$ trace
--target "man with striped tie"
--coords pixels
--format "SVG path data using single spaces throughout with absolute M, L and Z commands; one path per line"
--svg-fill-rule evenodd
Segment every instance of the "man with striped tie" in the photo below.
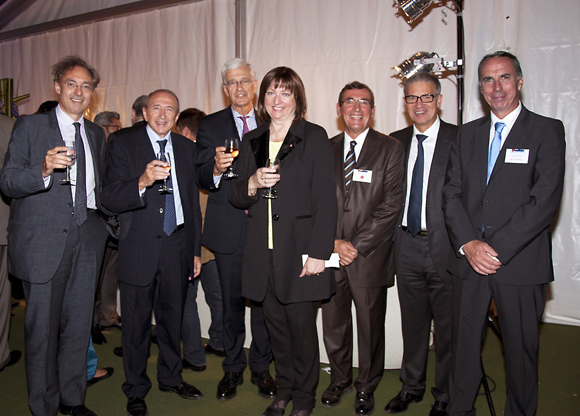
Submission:
M 403 203 L 404 149 L 401 143 L 395 139 L 377 132 L 369 127 L 375 111 L 373 93 L 367 85 L 356 81 L 346 85 L 340 93 L 336 112 L 342 119 L 345 131 L 331 139 L 335 158 L 336 189 L 339 209 L 334 251 L 339 255 L 341 267 L 335 271 L 336 294 L 322 305 L 324 340 L 331 367 L 331 383 L 321 396 L 321 404 L 325 407 L 333 407 L 341 402 L 342 396 L 352 391 L 352 351 L 353 335 L 351 305 L 355 303 L 357 318 L 359 361 L 359 374 L 354 383 L 357 393 L 354 406 L 354 414 L 367 415 L 374 411 L 374 391 L 383 374 L 385 341 L 384 332 L 387 289 L 394 281 L 393 241 L 395 224 Z

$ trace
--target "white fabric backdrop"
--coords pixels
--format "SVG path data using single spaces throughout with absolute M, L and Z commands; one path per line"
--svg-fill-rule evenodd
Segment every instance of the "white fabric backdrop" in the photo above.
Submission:
M 161 87 L 172 89 L 179 95 L 182 108 L 193 106 L 208 112 L 216 111 L 227 105 L 221 90 L 220 70 L 223 63 L 234 55 L 234 0 L 205 0 L 6 42 L 0 43 L 0 78 L 15 78 L 15 95 L 30 93 L 32 97 L 19 105 L 20 114 L 33 113 L 41 102 L 55 98 L 50 75 L 50 66 L 66 54 L 76 53 L 84 57 L 98 69 L 102 77 L 89 117 L 104 109 L 121 112 L 123 125 L 130 123 L 130 106 L 136 97 Z M 326 128 L 331 137 L 341 129 L 335 108 L 338 93 L 344 84 L 355 79 L 366 83 L 375 91 L 377 109 L 373 126 L 386 134 L 409 125 L 402 106 L 402 85 L 391 68 L 420 50 L 437 52 L 448 60 L 456 59 L 456 14 L 445 7 L 431 8 L 415 25 L 409 26 L 387 0 L 360 0 L 356 2 L 337 0 L 247 0 L 247 59 L 256 67 L 259 80 L 270 69 L 279 65 L 292 66 L 305 82 L 309 106 L 308 119 Z M 577 301 L 580 291 L 579 208 L 580 196 L 574 192 L 580 183 L 578 148 L 580 93 L 580 30 L 577 23 L 580 19 L 580 3 L 576 0 L 545 1 L 541 0 L 467 0 L 465 12 L 466 86 L 464 121 L 470 121 L 484 114 L 476 76 L 476 65 L 484 54 L 500 49 L 509 50 L 520 58 L 524 72 L 523 101 L 530 110 L 563 120 L 567 134 L 567 164 L 565 190 L 558 219 L 554 224 L 554 264 L 556 280 L 550 287 L 550 297 L 544 317 L 545 321 L 580 325 L 580 308 Z M 45 2 L 36 2 L 5 30 L 43 21 L 43 17 L 60 18 L 124 2 L 112 0 L 97 2 L 99 7 L 87 6 L 88 0 L 52 0 L 50 8 Z M 456 122 L 456 91 L 453 77 L 446 75 L 442 81 L 444 98 L 441 115 L 447 121 Z

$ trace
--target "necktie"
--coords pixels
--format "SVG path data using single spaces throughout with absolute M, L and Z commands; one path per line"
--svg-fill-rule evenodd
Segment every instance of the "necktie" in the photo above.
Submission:
M 349 187 L 352 180 L 354 170 L 356 163 L 356 157 L 355 153 L 356 141 L 350 141 L 350 148 L 345 160 L 344 165 L 344 173 L 346 193 L 348 193 Z
M 173 193 L 166 193 L 165 196 L 165 200 L 164 219 L 163 230 L 168 237 L 174 232 L 177 227 L 175 204 L 174 200 Z M 167 161 L 165 154 L 165 147 L 167 143 L 167 139 L 157 141 L 160 147 L 160 159 L 163 163 Z M 169 188 L 173 188 L 172 184 L 171 175 L 167 178 L 167 184 Z
M 73 214 L 75 222 L 78 226 L 82 225 L 87 219 L 87 204 L 86 181 L 86 165 L 84 145 L 80 132 L 80 128 L 81 126 L 79 122 L 74 122 L 73 124 L 75 128 L 75 158 L 77 166 L 76 171 L 76 183 L 74 207 L 74 214 Z
M 247 118 L 249 118 L 249 116 L 241 116 L 237 117 L 240 118 L 242 120 L 243 124 L 242 139 L 244 135 L 250 131 L 250 130 L 247 123 Z
M 487 177 L 486 184 L 488 183 L 496 161 L 501 149 L 501 133 L 506 125 L 501 122 L 495 122 L 495 131 L 494 135 L 489 151 L 488 165 L 487 172 Z
M 420 232 L 421 228 L 422 197 L 424 166 L 424 153 L 423 142 L 428 136 L 421 134 L 416 135 L 418 142 L 418 153 L 413 170 L 407 217 L 407 227 L 412 236 L 415 237 Z

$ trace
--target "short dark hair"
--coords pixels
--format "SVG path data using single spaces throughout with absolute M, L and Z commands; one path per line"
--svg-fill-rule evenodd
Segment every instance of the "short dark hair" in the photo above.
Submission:
M 364 89 L 368 91 L 370 95 L 371 99 L 371 108 L 375 107 L 374 106 L 374 94 L 372 90 L 367 85 L 362 83 L 358 81 L 353 81 L 353 82 L 346 84 L 340 92 L 338 100 L 339 105 L 342 105 L 342 98 L 344 93 L 348 90 L 352 90 L 356 89 L 357 90 Z
M 435 86 L 436 94 L 439 95 L 441 94 L 441 85 L 439 79 L 431 73 L 423 71 L 419 71 L 407 79 L 404 84 L 404 94 L 406 95 L 407 90 L 407 86 L 416 83 L 421 82 L 430 83 Z
M 148 102 L 151 97 L 155 94 L 160 93 L 167 93 L 171 95 L 176 99 L 177 105 L 176 113 L 179 113 L 179 100 L 177 96 L 173 91 L 166 89 L 159 89 L 152 92 L 148 95 L 146 107 L 148 104 Z
M 497 51 L 490 54 L 485 55 L 480 62 L 478 66 L 478 81 L 481 86 L 481 70 L 484 63 L 493 58 L 507 58 L 511 60 L 515 68 L 518 80 L 523 77 L 523 74 L 519 60 L 516 56 L 506 51 Z
M 51 101 L 46 101 L 41 104 L 38 109 L 36 113 L 37 114 L 47 113 L 48 112 L 57 107 L 59 103 L 59 101 L 49 100 Z
M 62 59 L 52 66 L 52 70 L 53 78 L 54 82 L 60 82 L 63 75 L 68 71 L 75 67 L 81 67 L 86 69 L 89 73 L 92 79 L 93 88 L 96 88 L 100 81 L 100 77 L 96 69 L 86 63 L 83 59 L 78 56 L 74 55 L 70 55 Z
M 103 126 L 110 125 L 111 123 L 111 119 L 121 120 L 120 119 L 120 117 L 119 113 L 112 111 L 103 111 L 105 112 L 98 113 L 95 117 L 93 121 L 93 123 L 99 126 Z
M 181 112 L 178 118 L 176 125 L 181 131 L 186 127 L 189 129 L 193 136 L 197 136 L 200 119 L 207 115 L 202 111 L 195 108 L 188 108 Z
M 148 102 L 148 95 L 141 95 L 141 96 L 137 98 L 134 102 L 132 106 L 132 108 L 135 112 L 136 116 L 141 117 L 143 116 L 143 110 L 142 112 L 143 107 L 146 107 Z
M 262 121 L 267 122 L 271 120 L 270 116 L 267 112 L 264 104 L 266 91 L 273 82 L 275 88 L 286 88 L 293 94 L 296 104 L 295 116 L 294 121 L 302 119 L 306 113 L 307 107 L 307 100 L 304 86 L 302 81 L 296 72 L 291 68 L 280 66 L 269 71 L 264 77 L 260 86 L 260 92 L 257 105 L 258 107 L 258 116 Z

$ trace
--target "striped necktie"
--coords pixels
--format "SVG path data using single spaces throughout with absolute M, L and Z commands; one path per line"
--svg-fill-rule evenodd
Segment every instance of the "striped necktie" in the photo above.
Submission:
M 242 139 L 244 135 L 250 131 L 249 127 L 247 123 L 247 118 L 248 120 L 249 116 L 241 116 L 237 117 L 240 118 L 242 120 L 243 124 Z
M 354 170 L 356 165 L 356 161 L 355 148 L 357 143 L 354 140 L 350 142 L 350 148 L 345 160 L 344 165 L 344 173 L 346 193 L 348 193 L 350 184 L 351 184 Z

